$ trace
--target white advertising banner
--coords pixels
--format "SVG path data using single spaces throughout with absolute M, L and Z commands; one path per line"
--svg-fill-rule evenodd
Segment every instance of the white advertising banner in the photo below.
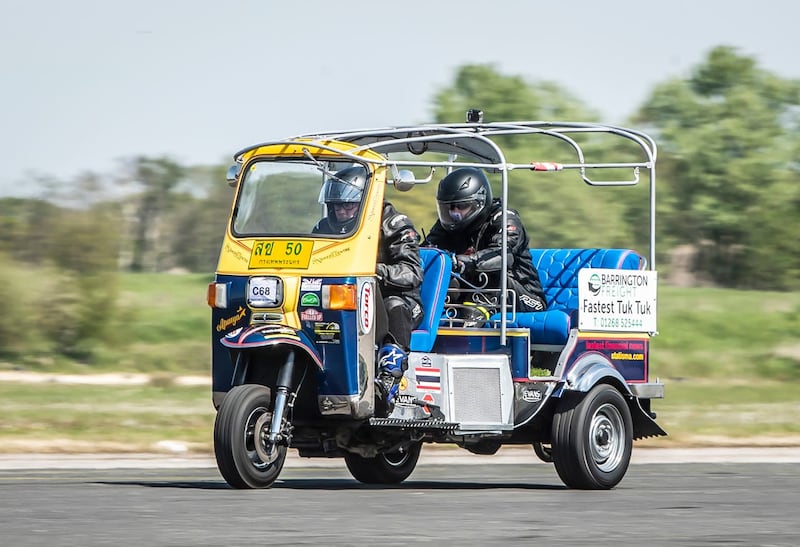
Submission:
M 580 270 L 578 275 L 579 321 L 578 329 L 589 331 L 657 332 L 657 271 L 646 271 L 585 268 Z

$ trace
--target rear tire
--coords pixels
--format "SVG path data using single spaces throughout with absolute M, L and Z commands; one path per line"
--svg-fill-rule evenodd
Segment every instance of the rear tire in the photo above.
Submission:
M 224 398 L 216 417 L 214 429 L 214 443 L 215 455 L 219 471 L 228 484 L 235 488 L 268 488 L 274 483 L 281 471 L 286 457 L 287 446 L 275 446 L 271 453 L 267 453 L 264 440 L 272 419 L 270 407 L 270 392 L 265 386 L 249 384 L 233 387 Z
M 381 453 L 372 458 L 366 458 L 354 453 L 347 452 L 344 456 L 346 465 L 352 476 L 360 482 L 367 484 L 396 484 L 405 480 L 414 470 L 420 455 L 422 444 L 418 442 L 410 445 L 407 449 L 390 453 Z
M 621 393 L 609 384 L 598 384 L 586 394 L 569 392 L 561 399 L 554 416 L 552 428 L 552 456 L 558 475 L 568 487 L 579 489 L 610 489 L 617 485 L 625 475 L 630 461 L 632 449 L 632 421 L 629 407 Z

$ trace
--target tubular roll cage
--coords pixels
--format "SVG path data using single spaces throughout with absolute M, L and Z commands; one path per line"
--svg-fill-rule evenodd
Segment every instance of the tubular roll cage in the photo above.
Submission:
M 301 145 L 330 151 L 356 162 L 364 162 L 391 169 L 396 176 L 399 167 L 444 167 L 450 170 L 456 167 L 476 167 L 500 174 L 502 183 L 502 224 L 507 225 L 508 193 L 508 172 L 515 170 L 549 171 L 578 170 L 583 181 L 590 186 L 634 186 L 640 181 L 640 168 L 649 172 L 649 230 L 648 269 L 655 270 L 655 218 L 656 208 L 655 165 L 658 147 L 651 137 L 640 131 L 609 125 L 575 122 L 522 121 L 512 122 L 433 124 L 326 132 L 300 135 L 283 140 L 263 142 L 240 150 L 233 157 L 241 165 L 245 154 L 269 145 Z M 521 164 L 508 162 L 502 150 L 491 138 L 521 135 L 544 135 L 560 140 L 571 146 L 577 157 L 577 163 L 532 162 Z M 638 145 L 646 161 L 586 163 L 582 147 L 571 134 L 613 134 Z M 632 178 L 627 180 L 603 181 L 595 180 L 586 175 L 588 169 L 628 168 L 632 170 Z M 403 158 L 389 159 L 390 153 L 410 153 L 417 156 L 427 153 L 442 153 L 448 155 L 448 161 L 428 161 Z M 500 324 L 500 344 L 506 345 L 507 313 L 502 313 Z M 505 230 L 502 234 L 502 269 L 507 271 L 507 235 Z M 328 141 L 352 143 L 357 147 L 346 151 L 330 145 Z M 382 161 L 356 155 L 366 150 L 371 150 L 383 156 Z M 507 294 L 507 277 L 501 275 L 501 294 Z M 474 161 L 455 161 L 464 155 Z

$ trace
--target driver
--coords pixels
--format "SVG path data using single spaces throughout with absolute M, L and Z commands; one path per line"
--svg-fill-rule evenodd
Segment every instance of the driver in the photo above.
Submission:
M 480 277 L 483 273 L 488 281 L 487 288 L 497 289 L 501 288 L 502 246 L 502 232 L 506 230 L 508 250 L 508 288 L 514 291 L 517 299 L 516 308 L 518 312 L 543 311 L 547 306 L 537 270 L 533 264 L 529 249 L 529 239 L 518 212 L 507 209 L 507 224 L 503 226 L 501 200 L 493 199 L 490 183 L 482 170 L 470 167 L 456 168 L 440 181 L 437 192 L 437 208 L 438 218 L 422 245 L 436 247 L 454 253 L 453 270 L 472 285 L 481 286 Z
M 407 358 L 412 330 L 420 324 L 423 314 L 420 293 L 420 286 L 423 278 L 422 263 L 419 251 L 419 237 L 410 219 L 395 209 L 391 203 L 384 201 L 382 215 L 376 271 L 379 295 L 377 301 L 383 303 L 376 311 L 376 342 L 380 345 L 376 383 L 384 407 L 382 411 L 387 415 L 391 413 L 403 374 L 407 367 Z M 326 181 L 321 193 L 321 200 L 326 204 L 327 216 L 319 221 L 313 229 L 313 233 L 348 233 L 355 228 L 368 173 L 364 167 L 359 165 L 338 171 Z

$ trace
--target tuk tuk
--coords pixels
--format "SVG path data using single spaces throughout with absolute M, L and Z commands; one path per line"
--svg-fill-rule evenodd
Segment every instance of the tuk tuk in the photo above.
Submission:
M 637 130 L 591 123 L 527 121 L 485 122 L 477 111 L 470 111 L 466 123 L 404 126 L 308 134 L 252 145 L 236 153 L 227 181 L 236 189 L 214 280 L 208 287 L 208 302 L 212 309 L 214 448 L 220 474 L 234 488 L 268 488 L 277 480 L 289 449 L 296 449 L 301 457 L 342 458 L 355 480 L 372 484 L 402 483 L 414 470 L 423 444 L 450 443 L 476 454 L 494 454 L 503 445 L 531 445 L 533 454 L 553 465 L 566 486 L 579 489 L 610 489 L 617 485 L 627 472 L 634 439 L 667 434 L 655 421 L 650 401 L 664 397 L 664 384 L 649 378 L 650 338 L 657 334 L 657 273 L 655 269 L 655 141 Z M 649 248 L 646 255 L 629 248 L 531 248 L 549 307 L 543 312 L 520 312 L 504 275 L 500 287 L 452 285 L 453 270 L 451 254 L 435 248 L 421 248 L 423 320 L 412 334 L 408 364 L 391 414 L 381 415 L 376 404 L 376 265 L 382 208 L 387 187 L 411 192 L 458 167 L 482 168 L 498 188 L 504 214 L 514 205 L 511 184 L 534 184 L 539 177 L 573 175 L 566 183 L 599 186 L 634 186 L 644 173 L 649 184 Z M 319 192 L 326 179 L 347 166 L 363 166 L 368 175 L 354 228 L 344 234 L 316 234 L 311 230 L 327 213 Z M 618 140 L 633 150 L 614 162 L 585 157 L 600 137 Z M 572 161 L 550 161 L 553 144 L 568 151 Z M 503 233 L 502 271 L 508 269 L 507 238 Z M 621 179 L 595 176 L 604 171 L 626 174 Z M 454 298 L 453 290 L 468 291 L 468 298 Z

